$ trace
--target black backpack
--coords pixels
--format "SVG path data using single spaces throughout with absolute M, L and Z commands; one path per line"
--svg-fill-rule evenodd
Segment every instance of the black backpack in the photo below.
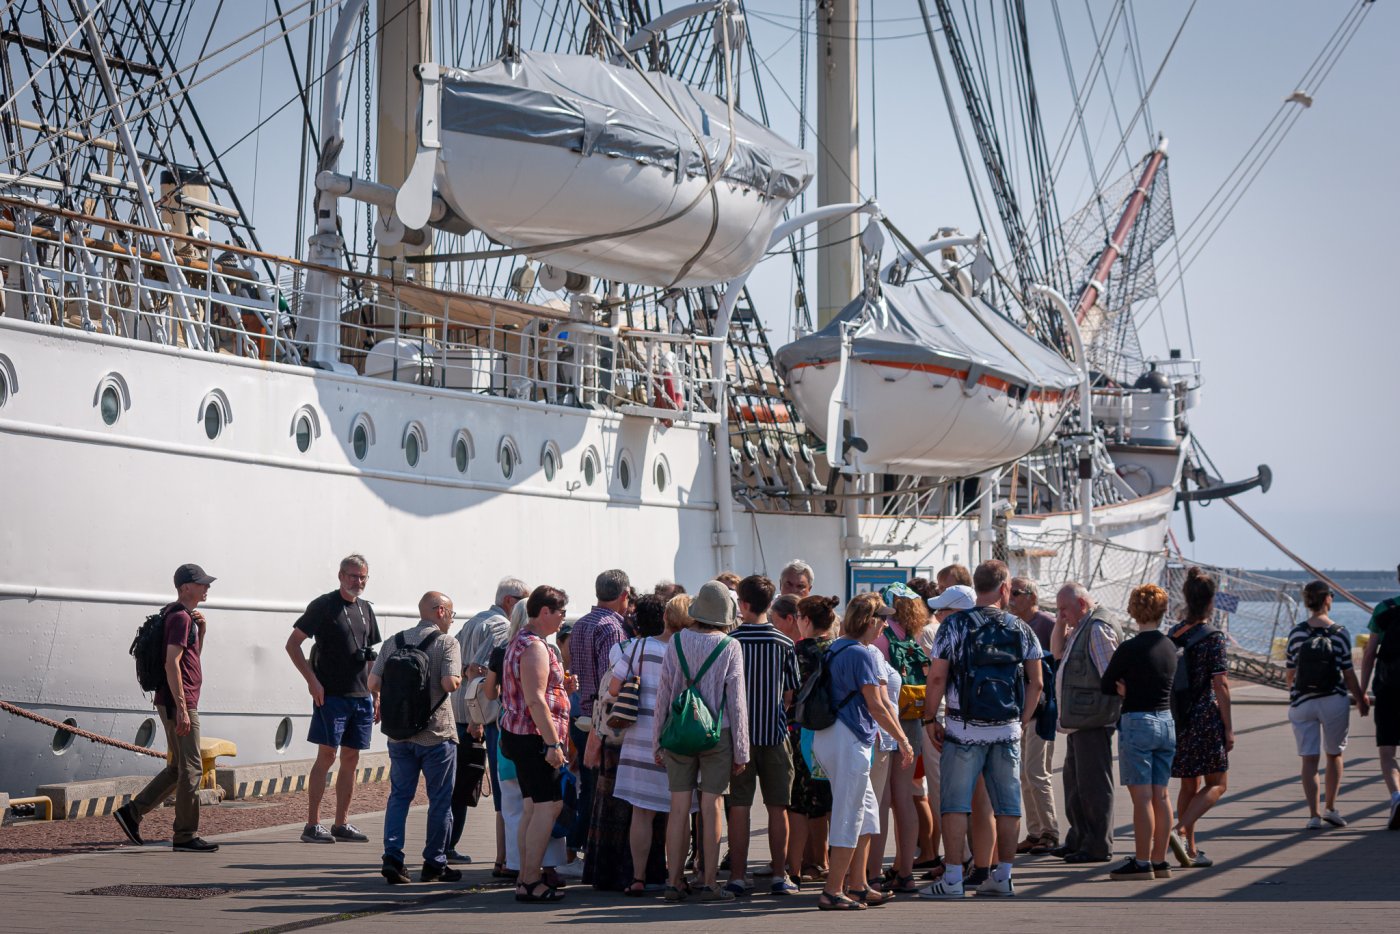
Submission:
M 399 633 L 393 639 L 393 650 L 385 661 L 380 678 L 381 731 L 391 740 L 408 740 L 427 727 L 437 709 L 446 699 L 446 691 L 436 704 L 432 703 L 432 666 L 427 649 L 442 632 L 434 630 L 416 646 L 407 645 L 404 631 Z
M 838 703 L 833 700 L 830 660 L 852 646 L 846 645 L 835 651 L 828 649 L 817 662 L 816 666 L 799 690 L 794 701 L 794 720 L 801 727 L 815 732 L 829 728 L 836 723 L 838 712 L 859 692 L 853 691 Z
M 137 680 L 143 692 L 155 692 L 167 684 L 165 669 L 166 648 L 164 619 L 169 611 L 168 607 L 147 617 L 140 627 L 129 649 L 129 653 L 135 660 Z
M 968 629 L 958 688 L 958 711 L 949 711 L 949 716 L 964 722 L 1004 723 L 1021 717 L 1024 705 L 1024 638 L 1021 630 L 1004 611 L 990 606 L 964 611 L 976 624 Z
M 1295 671 L 1294 686 L 1299 695 L 1325 695 L 1334 692 L 1341 682 L 1341 672 L 1335 659 L 1332 635 L 1344 631 L 1340 625 L 1334 623 L 1326 628 L 1309 627 L 1309 631 L 1297 649 L 1294 658 Z
M 1179 734 L 1183 730 L 1196 697 L 1191 688 L 1187 652 L 1220 630 L 1206 624 L 1198 624 L 1181 639 L 1171 637 L 1177 648 L 1177 662 L 1172 684 L 1171 699 L 1171 711 Z
M 1380 639 L 1376 654 L 1376 658 L 1383 668 L 1400 673 L 1400 599 L 1394 599 L 1387 602 L 1373 620 L 1377 631 L 1371 635 L 1371 639 Z

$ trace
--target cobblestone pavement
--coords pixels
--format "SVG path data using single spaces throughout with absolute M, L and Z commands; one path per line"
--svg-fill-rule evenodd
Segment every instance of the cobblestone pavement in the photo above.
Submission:
M 1212 870 L 1177 870 L 1169 881 L 1112 883 L 1103 864 L 1072 868 L 1046 856 L 1017 861 L 1017 898 L 937 904 L 904 897 L 886 907 L 852 916 L 816 912 L 814 890 L 791 899 L 756 897 L 722 905 L 673 904 L 569 888 L 567 901 L 551 908 L 516 904 L 507 888 L 489 885 L 493 840 L 488 812 L 471 812 L 463 848 L 477 858 L 461 883 L 388 887 L 377 873 L 382 817 L 373 813 L 355 818 L 376 843 L 315 846 L 296 843 L 296 824 L 218 835 L 222 849 L 215 855 L 176 854 L 160 846 L 68 855 L 0 866 L 5 932 L 159 931 L 193 927 L 204 933 L 325 928 L 328 934 L 407 934 L 442 931 L 469 932 L 589 930 L 659 922 L 676 931 L 920 931 L 953 924 L 959 934 L 1072 927 L 1078 931 L 1245 931 L 1394 930 L 1400 890 L 1394 879 L 1400 834 L 1385 831 L 1386 795 L 1377 775 L 1372 723 L 1355 716 L 1340 809 L 1352 822 L 1347 828 L 1307 832 L 1286 708 L 1267 688 L 1238 687 L 1237 741 L 1226 799 L 1200 826 L 1200 843 L 1217 862 Z M 228 889 L 200 900 L 80 894 L 99 887 L 173 884 Z M 1119 852 L 1130 847 L 1130 807 L 1120 793 L 1116 814 Z M 409 817 L 409 854 L 422 844 L 422 808 Z M 0 833 L 0 851 L 12 841 L 8 827 Z

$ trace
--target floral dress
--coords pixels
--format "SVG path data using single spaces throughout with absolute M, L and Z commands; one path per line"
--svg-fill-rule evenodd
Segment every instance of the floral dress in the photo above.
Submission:
M 1217 632 L 1188 649 L 1185 658 L 1193 700 L 1182 729 L 1178 730 L 1176 751 L 1171 773 L 1174 778 L 1192 778 L 1228 771 L 1224 724 L 1213 683 L 1214 675 L 1228 673 L 1225 634 Z M 1181 622 L 1168 633 L 1175 641 L 1183 636 L 1191 627 Z

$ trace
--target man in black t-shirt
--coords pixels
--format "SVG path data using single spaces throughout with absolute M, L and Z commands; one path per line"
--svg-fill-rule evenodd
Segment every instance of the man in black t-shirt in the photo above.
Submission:
M 349 811 L 360 750 L 369 748 L 378 712 L 367 683 L 370 664 L 377 655 L 373 647 L 382 641 L 372 606 L 360 597 L 368 581 L 368 566 L 365 557 L 354 553 L 340 562 L 339 589 L 315 598 L 296 622 L 285 649 L 307 684 L 314 706 L 307 740 L 320 747 L 308 781 L 308 819 L 300 840 L 307 843 L 366 842 L 368 837 L 349 823 Z M 329 831 L 320 822 L 320 806 L 330 768 L 334 765 L 339 750 L 340 761 L 336 784 L 335 820 Z M 309 661 L 304 654 L 302 645 L 309 638 L 315 640 Z

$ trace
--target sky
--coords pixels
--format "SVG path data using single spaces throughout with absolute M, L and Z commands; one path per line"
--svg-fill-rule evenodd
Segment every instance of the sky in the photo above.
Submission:
M 1400 186 L 1390 168 L 1400 147 L 1400 15 L 1394 3 L 1376 2 L 1321 87 L 1304 87 L 1314 98 L 1248 190 L 1143 333 L 1147 350 L 1160 355 L 1173 346 L 1201 358 L 1204 378 L 1203 400 L 1191 416 L 1191 427 L 1226 479 L 1251 476 L 1262 463 L 1273 470 L 1273 489 L 1242 496 L 1239 503 L 1286 544 L 1319 567 L 1386 568 L 1400 562 L 1400 500 L 1395 481 L 1380 478 L 1400 462 L 1400 419 L 1394 414 L 1397 326 L 1392 229 L 1400 210 Z M 1170 137 L 1169 168 L 1178 230 L 1195 217 L 1291 93 L 1352 5 L 1352 0 L 1244 0 L 1194 4 L 1188 0 L 1132 0 L 1144 80 L 1158 76 L 1147 107 L 1153 129 Z M 861 3 L 861 193 L 878 197 L 893 221 L 913 236 L 951 225 L 970 233 L 978 227 L 915 0 L 867 0 Z M 295 150 L 300 112 L 294 105 L 228 152 L 231 177 L 251 207 L 266 249 L 294 252 Z M 210 132 L 226 146 L 287 101 L 292 88 L 280 45 L 272 45 L 195 91 L 206 113 L 218 107 Z M 798 16 L 811 0 L 747 0 L 749 35 L 764 62 L 760 69 L 771 124 L 790 141 L 797 138 Z M 1221 503 L 1195 510 L 1196 542 L 1188 542 L 1180 515 L 1174 523 L 1177 540 L 1188 558 L 1233 567 L 1287 567 L 1288 560 Z M 1073 98 L 1050 2 L 1027 3 L 1032 56 L 1046 137 L 1055 148 L 1070 125 Z M 1058 4 L 1077 81 L 1093 62 L 1095 31 L 1115 12 L 1116 0 L 1063 0 Z M 782 256 L 762 266 L 750 283 L 777 344 L 790 336 L 791 263 Z M 1106 73 L 1115 80 L 1120 119 L 1128 120 L 1138 103 L 1121 31 L 1105 47 Z M 1103 163 L 1117 140 L 1104 85 L 1096 84 L 1085 107 L 1087 131 Z M 1078 145 L 1071 145 L 1058 189 L 1062 214 L 1073 213 L 1088 192 Z M 1109 175 L 1116 177 L 1152 146 L 1145 124 L 1135 129 Z M 184 57 L 203 31 L 192 26 Z M 1158 253 L 1158 267 L 1171 266 L 1171 253 Z

